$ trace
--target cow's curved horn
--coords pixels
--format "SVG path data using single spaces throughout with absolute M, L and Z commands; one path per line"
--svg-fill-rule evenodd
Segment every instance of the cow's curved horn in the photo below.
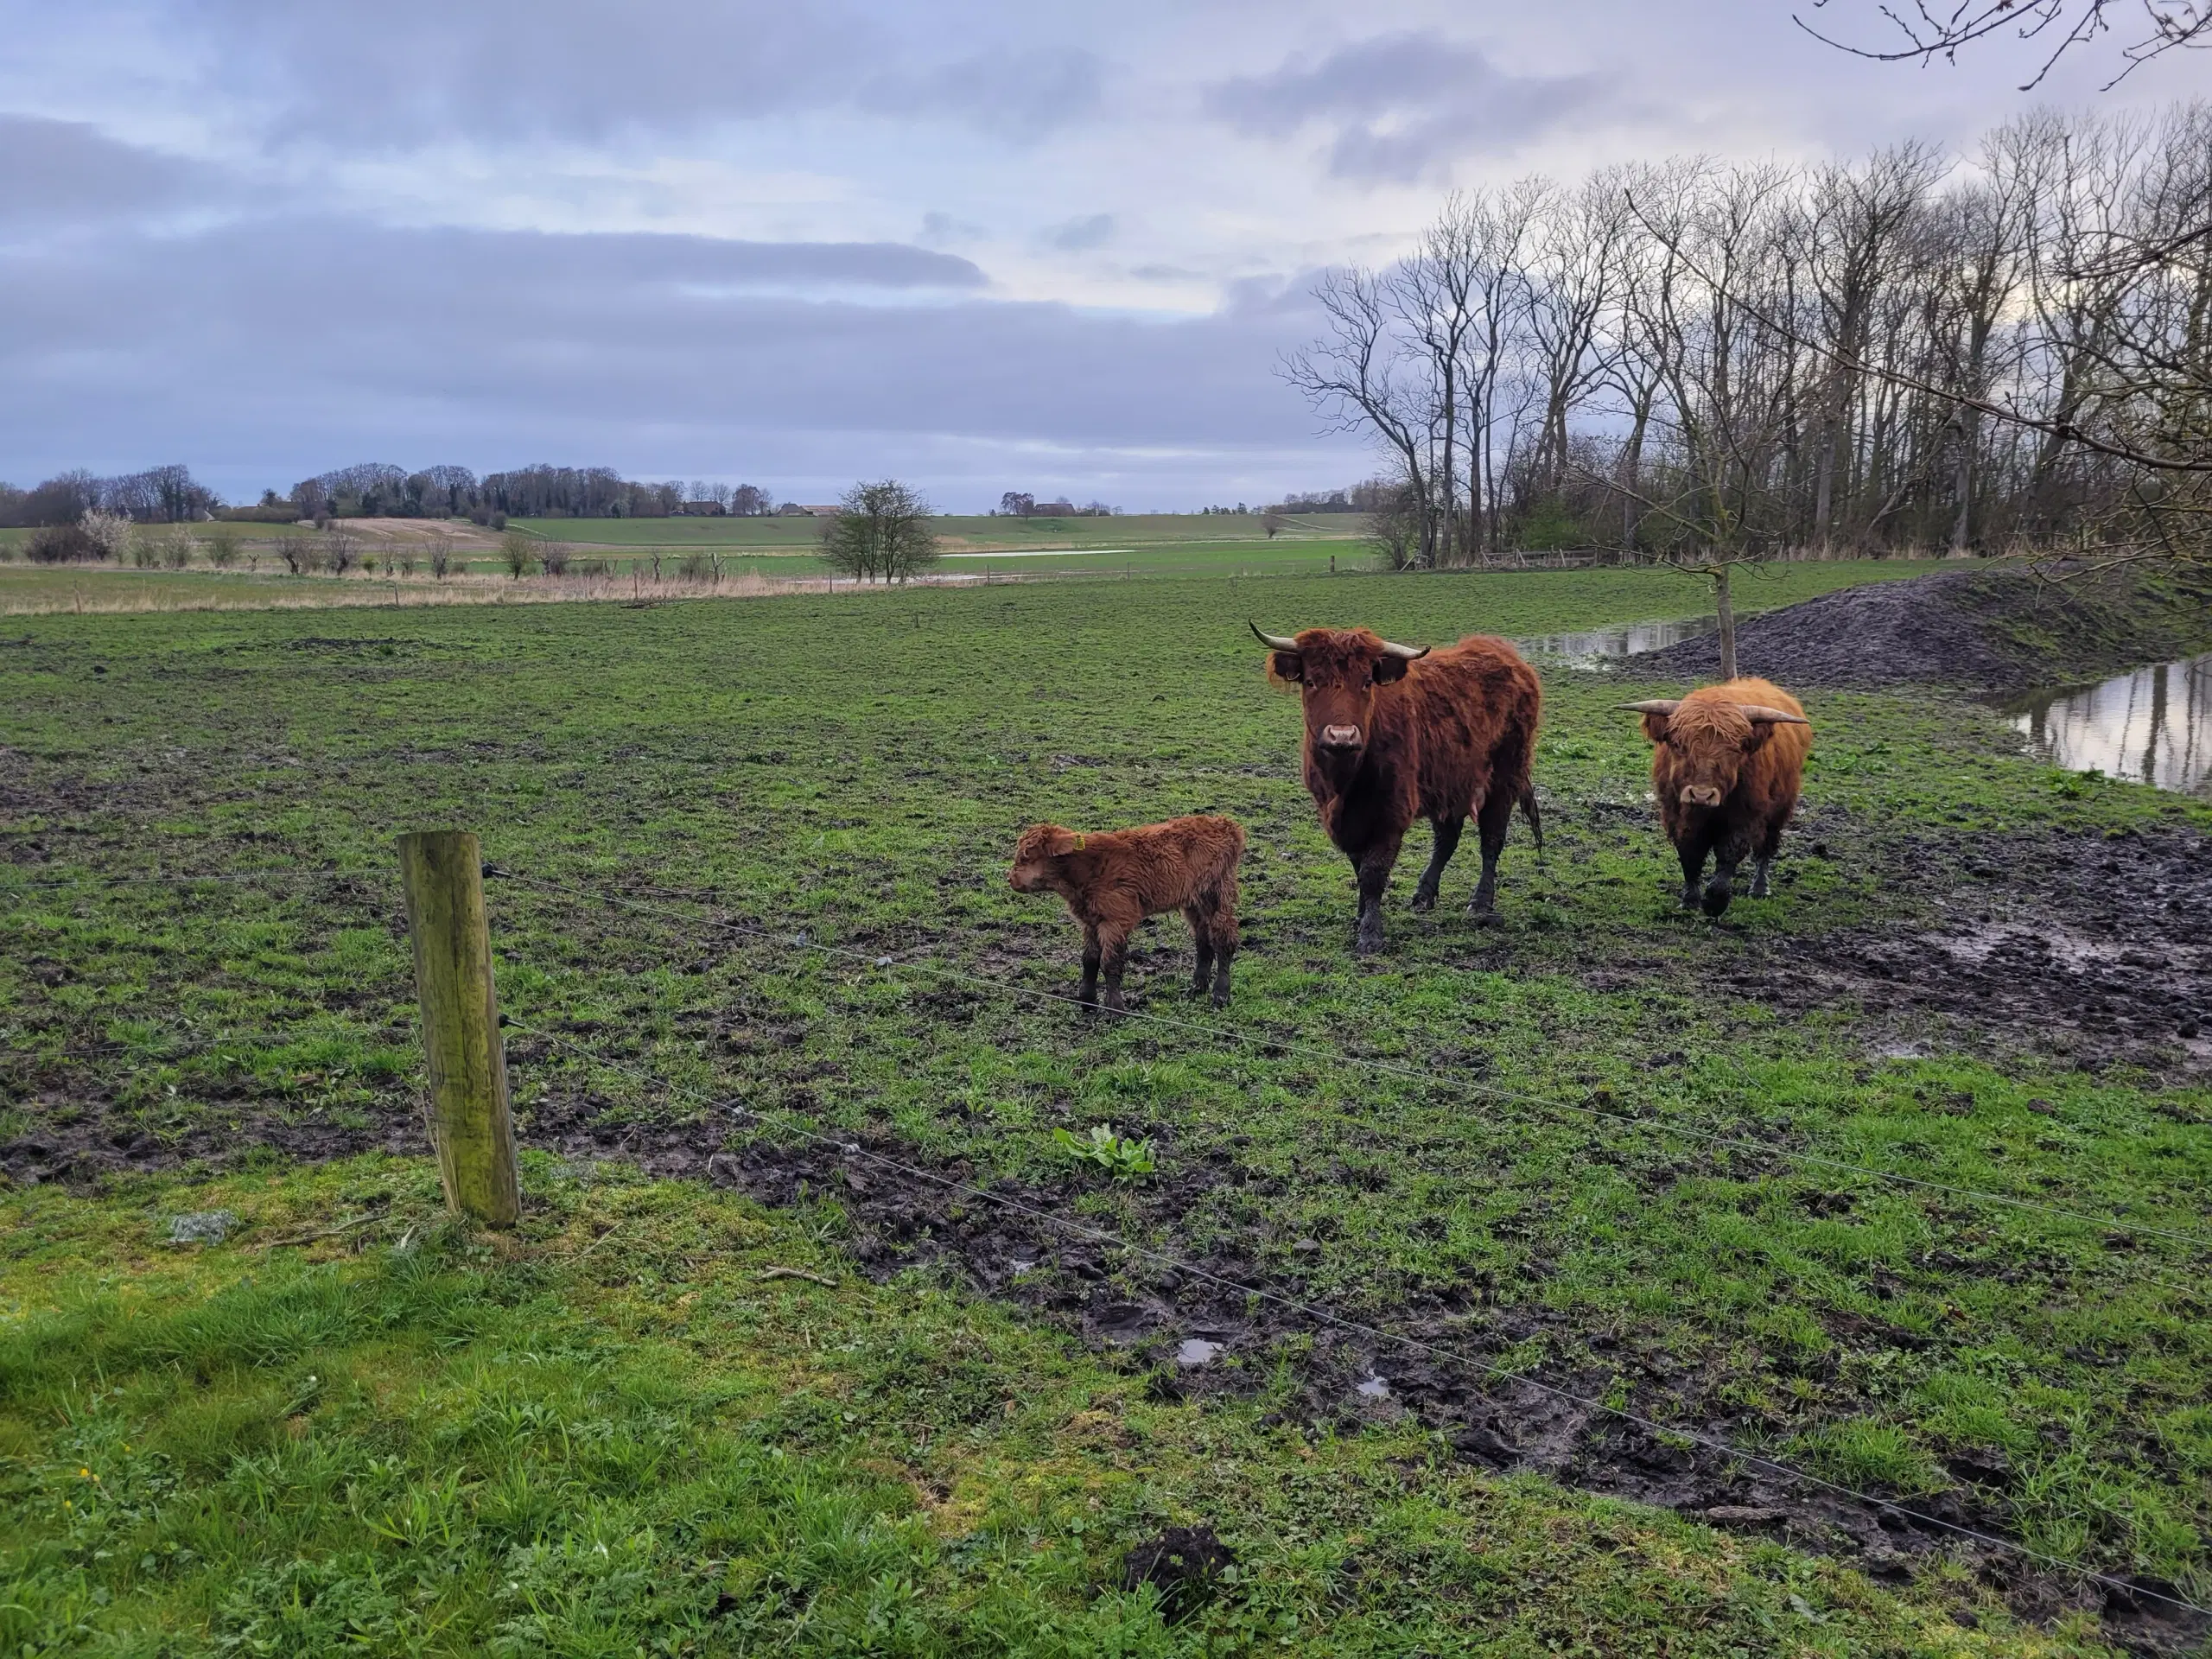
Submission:
M 1432 647 L 1425 646 L 1415 648 L 1384 640 L 1382 647 L 1387 654 L 1409 661 L 1418 660 L 1428 654 Z
M 1274 651 L 1294 653 L 1300 650 L 1294 638 L 1272 635 L 1259 630 L 1255 623 L 1248 620 L 1248 626 L 1257 638 L 1267 646 Z
M 1745 718 L 1755 723 L 1788 723 L 1810 725 L 1809 721 L 1802 716 L 1767 706 L 1740 703 L 1736 706 Z
M 1621 710 L 1643 715 L 1654 715 L 1671 716 L 1679 705 L 1680 699 L 1654 699 L 1617 705 Z

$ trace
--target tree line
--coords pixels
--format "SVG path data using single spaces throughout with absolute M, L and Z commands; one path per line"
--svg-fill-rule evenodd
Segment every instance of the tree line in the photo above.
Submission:
M 1335 270 L 1316 286 L 1326 333 L 1282 361 L 1281 373 L 1340 428 L 1369 435 L 1388 462 L 1375 528 L 1395 564 L 1431 567 L 1474 563 L 1512 547 L 1599 546 L 1625 556 L 1705 561 L 1783 553 L 2088 550 L 2120 558 L 2202 550 L 2212 432 L 2212 108 L 2193 103 L 2151 117 L 2037 111 L 1998 127 L 1961 158 L 1910 142 L 1853 161 L 1800 168 L 1688 157 L 1602 169 L 1572 185 L 1541 177 L 1452 198 L 1412 253 L 1388 268 Z
M 189 523 L 216 517 L 277 521 L 371 517 L 467 518 L 502 528 L 508 518 L 663 518 L 703 511 L 746 516 L 773 513 L 779 505 L 768 491 L 751 484 L 731 486 L 709 480 L 647 482 L 626 479 L 613 468 L 537 465 L 480 477 L 466 467 L 442 464 L 411 472 L 393 464 L 365 463 L 332 470 L 294 484 L 288 496 L 267 490 L 255 506 L 230 507 L 180 463 L 109 478 L 73 469 L 25 490 L 0 482 L 0 526 L 79 524 L 88 512 L 118 515 L 140 524 Z

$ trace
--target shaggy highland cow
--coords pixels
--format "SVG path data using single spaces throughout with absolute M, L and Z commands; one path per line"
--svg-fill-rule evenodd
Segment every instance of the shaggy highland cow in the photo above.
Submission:
M 1017 892 L 1057 893 L 1084 931 L 1080 1001 L 1088 1008 L 1097 1005 L 1097 982 L 1103 965 L 1106 1009 L 1125 1011 L 1122 987 L 1128 938 L 1145 916 L 1180 909 L 1191 926 L 1196 947 L 1195 995 L 1210 990 L 1216 1007 L 1230 1001 L 1231 962 L 1238 945 L 1238 868 L 1246 842 L 1241 825 L 1224 817 L 1195 816 L 1117 831 L 1083 835 L 1048 823 L 1025 830 L 1016 846 L 1009 882 Z
M 1700 880 L 1708 856 L 1714 861 L 1714 874 L 1701 893 L 1705 914 L 1717 918 L 1729 907 L 1738 865 L 1748 853 L 1755 860 L 1751 898 L 1768 896 L 1770 868 L 1800 793 L 1803 766 L 1811 745 L 1811 728 L 1796 700 L 1764 678 L 1739 678 L 1695 690 L 1683 698 L 1643 701 L 1622 706 L 1643 716 L 1645 734 L 1655 746 L 1651 778 L 1662 823 L 1679 855 L 1683 876 L 1682 908 L 1700 906 Z
M 1251 629 L 1270 650 L 1269 675 L 1300 689 L 1305 717 L 1304 778 L 1326 832 L 1357 871 L 1359 897 L 1356 951 L 1368 955 L 1382 947 L 1381 901 L 1406 833 L 1417 816 L 1433 824 L 1433 853 L 1412 899 L 1417 912 L 1435 905 L 1441 876 L 1470 816 L 1477 819 L 1483 867 L 1469 912 L 1485 922 L 1492 918 L 1498 861 L 1515 805 L 1521 807 L 1541 852 L 1542 827 L 1529 776 L 1542 700 L 1536 674 L 1506 640 L 1476 635 L 1440 651 L 1395 645 L 1368 630 L 1306 630 L 1293 639 Z

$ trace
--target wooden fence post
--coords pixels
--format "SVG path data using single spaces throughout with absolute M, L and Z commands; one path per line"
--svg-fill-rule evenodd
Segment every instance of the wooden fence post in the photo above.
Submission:
M 403 835 L 398 842 L 432 1101 L 432 1135 L 449 1209 L 493 1227 L 511 1227 L 519 1217 L 520 1199 L 508 1087 L 490 950 L 479 837 L 469 831 L 437 831 Z

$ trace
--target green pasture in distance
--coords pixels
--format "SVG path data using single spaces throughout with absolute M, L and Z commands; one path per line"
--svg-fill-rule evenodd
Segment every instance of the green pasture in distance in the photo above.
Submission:
M 1258 515 L 1131 514 L 1106 517 L 1030 518 L 949 515 L 931 521 L 935 532 L 957 546 L 1109 547 L 1170 542 L 1205 543 L 1268 540 Z M 576 543 L 613 546 L 811 548 L 817 545 L 821 519 L 770 514 L 763 517 L 681 518 L 628 519 L 514 518 L 509 524 L 534 534 Z M 1275 541 L 1309 538 L 1356 540 L 1364 522 L 1357 515 L 1313 515 L 1293 518 Z
M 1516 824 L 1493 928 L 1465 917 L 1475 852 L 1464 847 L 1433 916 L 1407 911 L 1428 836 L 1415 829 L 1389 899 L 1386 954 L 1351 959 L 1352 880 L 1299 783 L 1299 710 L 1244 628 L 1360 623 L 1422 644 L 1484 631 L 1526 639 L 1702 609 L 1702 584 L 1662 570 L 1242 575 L 1222 574 L 677 602 L 11 619 L 0 664 L 9 812 L 0 823 L 0 1039 L 6 1135 L 124 1171 L 129 1147 L 255 1166 L 411 1138 L 420 1078 L 391 836 L 430 823 L 478 828 L 508 879 L 491 887 L 511 1064 L 524 1143 L 579 1147 L 571 1171 L 656 1147 L 699 1170 L 700 1135 L 773 1162 L 784 1122 L 1026 1192 L 1137 1245 L 1249 1272 L 1371 1325 L 1422 1332 L 1526 1372 L 1902 1500 L 1955 1503 L 2034 1548 L 2212 1595 L 2212 1343 L 2203 1196 L 2212 1185 L 2212 1094 L 2183 1066 L 2079 1065 L 2032 1030 L 2002 1043 L 1853 989 L 1794 1007 L 1761 997 L 1758 971 L 1846 938 L 1916 943 L 1942 917 L 2034 911 L 2012 871 L 2056 845 L 2086 863 L 2204 836 L 2212 806 L 2039 765 L 1997 710 L 1917 689 L 1806 694 L 1816 729 L 1802 820 L 1784 844 L 1773 900 L 1740 903 L 1720 928 L 1675 911 L 1673 862 L 1647 802 L 1649 747 L 1618 702 L 1681 689 L 1543 663 L 1547 719 L 1535 769 L 1551 841 L 1541 863 Z M 1235 1004 L 1221 1016 L 1188 1002 L 1180 920 L 1147 929 L 1128 976 L 1133 1007 L 1255 1040 L 1082 1017 L 992 987 L 1071 992 L 1077 941 L 1059 906 L 1008 891 L 1006 855 L 1028 821 L 1102 828 L 1199 810 L 1234 813 L 1250 836 Z M 1224 1365 L 1281 1419 L 1359 1442 L 1358 1369 L 1388 1356 L 1187 1297 L 1141 1255 L 1103 1248 L 1087 1265 L 992 1266 L 1016 1301 L 1049 1308 L 1172 1305 L 1231 1331 Z M 330 1433 L 329 1492 L 365 1446 L 409 1448 L 373 1508 L 400 1530 L 362 1565 L 397 1573 L 418 1536 L 539 1548 L 474 1518 L 512 1471 L 452 1452 L 473 1433 L 295 1406 L 307 1373 L 241 1370 L 272 1450 Z M 823 1431 L 872 1457 L 945 1366 L 992 1390 L 997 1361 L 918 1315 L 893 1380 L 828 1382 Z M 802 1236 L 937 1285 L 912 1236 L 869 1219 L 868 1184 L 810 1169 Z M 356 1318 L 302 1314 L 281 1367 L 340 1337 L 463 1355 L 512 1351 L 503 1322 L 380 1323 L 404 1281 Z M 581 1260 L 664 1309 L 710 1258 L 647 1216 Z M 557 1380 L 455 1405 L 503 1446 L 553 1446 L 573 1395 Z M 1123 1185 L 1071 1166 L 1052 1133 L 1101 1124 L 1154 1141 L 1158 1173 Z M 1933 567 L 1785 564 L 1739 584 L 1746 610 Z M 172 1408 L 149 1354 L 84 1324 L 69 1340 L 149 1415 Z M 63 1419 L 41 1405 L 48 1438 L 0 1448 L 45 1473 L 0 1493 L 22 1515 L 60 1497 Z M 1359 1524 L 1375 1584 L 1396 1577 L 1402 1541 L 1433 1535 L 1420 1506 Z M 111 1230 L 179 1200 L 127 1186 L 90 1203 Z M 1142 1415 L 1104 1407 L 1092 1428 L 1147 1467 Z M 274 883 L 120 886 L 127 875 L 259 869 Z M 1112 1362 L 1174 1383 L 1173 1328 Z M 1945 1606 L 1985 1596 L 1936 1568 L 1904 1592 Z M 1757 1559 L 1792 1586 L 1818 1570 L 1777 1535 Z M 54 1299 L 107 1295 L 90 1266 L 41 1281 Z M 1201 1412 L 1195 1433 L 1234 1462 L 1255 1442 Z M 1286 1444 L 1236 1466 L 1328 1478 Z M 284 1603 L 282 1584 L 239 1581 L 237 1619 Z M 1786 1649 L 1883 1652 L 1837 1624 Z M 601 1413 L 571 1446 L 652 1441 Z M 1610 1629 L 1542 1639 L 1594 1652 L 1637 1651 Z M 1452 1555 L 1467 1607 L 1506 1583 Z M 1974 1650 L 1948 1630 L 1891 1643 L 1897 1652 Z M 13 1374 L 50 1393 L 43 1333 Z M 934 1536 L 977 1537 L 984 1509 L 957 1510 Z M 934 1560 L 884 1557 L 887 1573 L 927 1586 Z M 1684 1616 L 1673 1652 L 1732 1626 Z M 232 1405 L 216 1402 L 203 1433 L 225 1451 Z M 90 1542 L 54 1569 L 106 1573 Z M 291 1211 L 343 1219 L 337 1199 L 297 1198 Z M 610 1345 L 574 1332 L 574 1364 Z

